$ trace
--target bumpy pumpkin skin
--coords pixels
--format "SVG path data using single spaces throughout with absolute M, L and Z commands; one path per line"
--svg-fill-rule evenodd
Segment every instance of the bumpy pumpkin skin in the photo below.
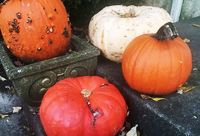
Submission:
M 96 76 L 82 76 L 84 77 L 71 78 L 67 78 L 58 82 L 47 91 L 43 98 L 40 108 L 40 117 L 46 133 L 49 136 L 114 136 L 123 126 L 126 117 L 127 111 L 126 103 L 120 92 L 118 90 L 114 85 L 110 84 L 104 79 L 100 77 Z M 89 97 L 90 107 L 81 93 L 85 89 L 89 90 L 92 93 Z M 99 114 L 96 114 L 96 117 L 94 119 L 94 112 L 92 115 L 91 109 L 94 111 L 98 110 Z
M 135 5 L 128 6 L 116 5 L 114 6 L 110 6 L 106 7 L 99 12 L 93 16 L 89 24 L 89 36 L 92 44 L 100 49 L 105 57 L 110 60 L 120 63 L 123 55 L 123 53 L 128 44 L 136 37 L 140 35 L 145 34 L 156 33 L 159 28 L 164 24 L 167 22 L 172 22 L 172 18 L 171 17 L 167 11 L 161 8 L 149 6 L 133 6 Z
M 157 95 L 166 95 L 171 93 L 180 87 L 185 83 L 189 76 L 191 72 L 192 66 L 192 55 L 190 50 L 187 44 L 179 37 L 178 37 L 173 40 L 158 41 L 157 39 L 151 37 L 153 34 L 145 34 L 138 37 L 131 41 L 124 52 L 122 63 L 122 69 L 124 77 L 131 88 L 136 90 L 141 93 Z
M 68 48 L 71 37 L 71 25 L 69 21 L 69 17 L 63 4 L 60 0 L 11 0 L 5 3 L 7 4 L 1 6 L 0 15 L 0 23 L 2 35 L 7 46 L 14 55 L 20 59 L 25 62 L 31 62 L 43 60 L 55 57 L 60 55 L 64 53 Z

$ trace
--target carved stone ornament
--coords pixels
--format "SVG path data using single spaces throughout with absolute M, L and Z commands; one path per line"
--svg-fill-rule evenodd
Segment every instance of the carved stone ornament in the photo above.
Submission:
M 100 54 L 100 50 L 83 40 L 73 35 L 72 34 L 71 44 L 77 49 L 81 48 L 82 50 L 74 53 L 68 54 L 50 59 L 21 66 L 15 66 L 12 61 L 7 52 L 5 44 L 3 41 L 0 41 L 0 59 L 3 66 L 8 77 L 12 82 L 16 90 L 19 95 L 28 105 L 33 106 L 39 106 L 44 95 L 48 88 L 54 85 L 58 81 L 68 77 L 74 77 L 81 76 L 94 75 L 95 70 L 97 66 L 97 58 Z

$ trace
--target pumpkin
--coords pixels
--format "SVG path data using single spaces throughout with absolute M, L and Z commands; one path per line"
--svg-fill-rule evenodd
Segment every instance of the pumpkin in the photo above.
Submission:
M 32 62 L 39 61 L 55 57 L 61 55 L 65 53 L 69 45 L 71 37 L 71 25 L 69 21 L 69 17 L 63 4 L 60 0 L 9 0 L 5 0 L 0 8 L 0 23 L 2 35 L 7 46 L 12 53 L 23 61 L 28 63 Z
M 138 6 L 130 5 L 132 6 L 113 5 L 115 6 L 110 6 L 106 7 L 92 17 L 90 22 L 89 25 L 89 37 L 92 44 L 100 49 L 103 55 L 108 59 L 120 63 L 125 49 L 130 42 L 131 40 L 140 35 L 150 33 L 156 33 L 159 28 L 163 25 L 168 22 L 172 22 L 172 19 L 167 11 L 163 9 L 158 7 L 146 6 Z
M 186 82 L 191 72 L 192 66 L 192 55 L 190 49 L 186 43 L 179 37 L 175 27 L 172 23 L 167 23 L 161 27 L 156 34 L 144 34 L 132 40 L 127 47 L 124 52 L 122 60 L 122 69 L 124 77 L 130 87 L 135 90 L 141 93 L 157 95 L 167 95 L 178 89 L 180 87 Z
M 42 100 L 39 113 L 40 113 L 40 118 L 45 131 L 48 136 L 113 136 L 122 128 L 127 114 L 127 110 L 126 103 L 123 97 L 117 88 L 113 85 L 103 78 L 96 76 L 83 76 L 81 77 L 71 78 L 67 78 L 59 81 L 46 92 Z

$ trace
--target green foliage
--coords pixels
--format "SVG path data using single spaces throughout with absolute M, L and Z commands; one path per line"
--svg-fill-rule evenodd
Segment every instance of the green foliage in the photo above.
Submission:
M 83 2 L 90 2 L 94 4 L 98 4 L 100 0 L 62 0 L 63 3 L 67 3 L 67 5 L 69 5 L 73 8 L 78 8 L 81 4 Z
M 105 7 L 107 6 L 116 5 L 135 5 L 139 2 L 137 1 L 142 1 L 140 0 L 62 0 L 63 4 L 65 5 L 66 9 L 70 16 L 70 20 L 72 24 L 72 25 L 77 26 L 84 26 L 88 25 L 90 20 L 91 20 L 92 16 L 93 16 Z

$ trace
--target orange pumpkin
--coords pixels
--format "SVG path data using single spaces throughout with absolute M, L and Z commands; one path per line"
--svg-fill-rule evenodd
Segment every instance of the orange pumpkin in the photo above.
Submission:
M 44 96 L 40 108 L 40 118 L 45 131 L 48 136 L 112 136 L 116 135 L 123 126 L 127 113 L 127 108 L 126 103 L 123 97 L 117 88 L 106 80 L 100 77 L 96 76 L 82 76 L 84 77 L 68 78 L 64 79 L 58 82 L 47 91 Z
M 172 23 L 167 23 L 160 28 L 156 34 L 145 34 L 138 37 L 132 40 L 127 47 L 123 55 L 122 62 L 122 69 L 124 77 L 130 87 L 136 90 L 141 93 L 151 94 L 158 95 L 166 95 L 171 93 L 180 87 L 185 83 L 189 76 L 191 72 L 192 66 L 192 55 L 190 50 L 188 46 L 178 35 L 177 31 Z
M 9 0 L 5 0 L 3 4 L 1 5 L 0 10 L 0 23 L 2 35 L 7 46 L 14 55 L 19 58 L 25 62 L 31 62 L 43 60 L 58 56 L 66 52 L 70 42 L 71 38 L 71 25 L 69 21 L 69 17 L 63 4 L 60 0 Z

